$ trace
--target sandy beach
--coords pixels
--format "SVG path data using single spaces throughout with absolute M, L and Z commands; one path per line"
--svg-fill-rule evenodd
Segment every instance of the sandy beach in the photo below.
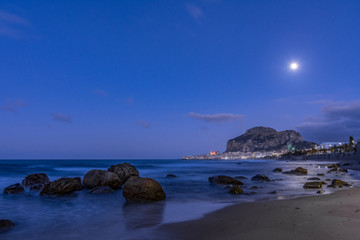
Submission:
M 161 237 L 165 239 L 180 239 L 184 240 L 201 239 L 244 239 L 249 240 L 254 239 L 314 239 L 318 240 L 323 239 L 360 239 L 360 188 L 355 188 L 338 191 L 329 195 L 322 195 L 275 201 L 244 203 L 228 207 L 206 215 L 202 219 L 178 223 L 162 225 L 156 230 Z

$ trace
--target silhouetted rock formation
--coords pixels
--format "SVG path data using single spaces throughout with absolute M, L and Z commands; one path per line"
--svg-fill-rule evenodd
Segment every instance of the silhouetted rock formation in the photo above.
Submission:
M 226 152 L 253 152 L 272 151 L 276 151 L 289 150 L 292 148 L 298 150 L 310 148 L 315 146 L 315 143 L 303 141 L 301 135 L 297 132 L 293 130 L 289 130 L 278 132 L 274 129 L 266 127 L 253 127 L 255 128 L 248 129 L 245 134 L 235 138 L 228 141 L 227 144 Z

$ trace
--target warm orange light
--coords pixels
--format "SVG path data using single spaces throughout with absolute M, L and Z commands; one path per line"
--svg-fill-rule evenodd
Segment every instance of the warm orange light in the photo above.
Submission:
M 216 155 L 216 151 L 210 151 L 210 155 Z

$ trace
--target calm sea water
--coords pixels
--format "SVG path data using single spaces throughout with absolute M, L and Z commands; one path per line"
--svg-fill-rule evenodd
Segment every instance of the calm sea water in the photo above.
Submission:
M 16 227 L 10 232 L 0 235 L 0 239 L 5 240 L 30 239 L 108 239 L 153 239 L 148 233 L 153 228 L 160 224 L 188 220 L 202 217 L 206 213 L 219 209 L 231 204 L 251 201 L 271 199 L 283 199 L 316 194 L 316 190 L 306 190 L 302 188 L 308 177 L 316 177 L 317 173 L 325 173 L 326 176 L 320 178 L 339 178 L 359 187 L 360 172 L 350 170 L 347 174 L 326 173 L 328 169 L 319 162 L 309 161 L 299 162 L 267 160 L 143 160 L 0 160 L 0 189 L 20 181 L 27 175 L 33 173 L 46 173 L 52 181 L 62 177 L 83 177 L 88 170 L 95 169 L 106 169 L 111 165 L 128 162 L 138 168 L 141 176 L 153 178 L 161 183 L 167 195 L 166 201 L 154 203 L 140 204 L 127 204 L 120 190 L 113 194 L 96 195 L 90 194 L 86 190 L 62 197 L 44 197 L 35 192 L 27 191 L 23 194 L 7 195 L 0 194 L 0 218 L 10 219 L 16 223 Z M 257 192 L 252 195 L 229 195 L 226 188 L 209 184 L 208 176 L 219 175 L 244 176 L 250 180 L 244 180 L 244 193 Z M 307 168 L 309 172 L 309 176 L 296 176 L 271 172 L 274 168 L 281 167 L 284 171 L 294 169 L 299 166 Z M 268 183 L 252 182 L 250 178 L 258 173 L 267 175 L 271 179 L 278 179 Z M 164 178 L 168 174 L 176 174 L 178 178 Z M 325 187 L 325 194 L 333 191 Z M 250 188 L 257 185 L 257 189 Z M 276 190 L 276 194 L 270 193 Z

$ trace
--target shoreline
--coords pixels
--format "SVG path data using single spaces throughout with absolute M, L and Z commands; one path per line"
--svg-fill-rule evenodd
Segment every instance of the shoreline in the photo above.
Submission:
M 160 226 L 155 230 L 156 235 L 164 239 L 181 239 L 185 240 L 200 239 L 244 239 L 248 240 L 253 239 L 336 239 L 357 239 L 360 234 L 360 188 L 352 188 L 337 191 L 331 194 L 312 196 L 307 196 L 291 199 L 253 202 L 236 204 L 207 214 L 200 219 L 182 222 L 166 224 Z

